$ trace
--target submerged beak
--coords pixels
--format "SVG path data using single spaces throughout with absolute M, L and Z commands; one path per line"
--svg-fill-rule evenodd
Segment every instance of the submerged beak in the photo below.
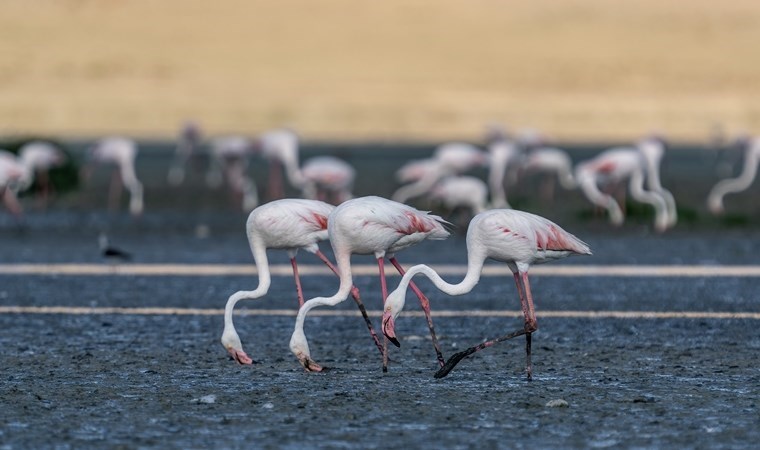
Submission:
M 383 333 L 388 339 L 392 343 L 397 347 L 400 347 L 400 343 L 397 338 L 395 332 L 395 322 L 392 315 L 390 311 L 386 310 L 383 315 L 382 322 L 382 329 Z

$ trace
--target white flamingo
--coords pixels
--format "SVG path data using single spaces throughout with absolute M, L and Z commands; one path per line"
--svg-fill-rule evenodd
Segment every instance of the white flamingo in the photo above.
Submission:
M 198 153 L 202 144 L 203 136 L 202 130 L 196 122 L 188 121 L 182 125 L 180 129 L 175 150 L 175 154 L 167 175 L 167 180 L 170 185 L 177 186 L 182 184 L 185 178 L 185 169 L 188 162 L 192 157 Z
M 300 172 L 303 183 L 303 194 L 306 198 L 323 200 L 331 203 L 338 204 L 350 199 L 353 197 L 352 191 L 356 173 L 354 168 L 342 159 L 330 156 L 318 156 L 306 160 Z
M 297 189 L 303 189 L 306 182 L 299 168 L 299 143 L 297 133 L 287 129 L 275 129 L 262 134 L 259 138 L 257 144 L 257 150 L 269 161 L 270 167 L 268 174 L 268 188 L 267 195 L 270 200 L 281 198 L 285 195 L 282 179 L 283 168 L 290 184 Z
M 487 154 L 471 144 L 454 142 L 441 145 L 435 151 L 433 157 L 435 164 L 431 164 L 426 170 L 423 176 L 414 182 L 399 188 L 392 196 L 393 200 L 402 203 L 412 198 L 425 194 L 440 180 L 445 177 L 460 174 L 478 167 L 484 166 L 489 162 Z
M 447 209 L 452 210 L 456 208 L 466 208 L 474 215 L 484 211 L 488 208 L 487 202 L 488 192 L 488 188 L 486 184 L 478 178 L 471 176 L 452 176 L 441 180 L 430 190 L 430 199 L 441 202 Z
M 507 176 L 513 167 L 515 167 L 521 156 L 521 152 L 517 144 L 506 136 L 503 132 L 497 131 L 491 133 L 487 147 L 489 155 L 489 164 L 488 183 L 491 194 L 491 203 L 494 208 L 510 208 L 508 201 L 505 186 Z
M 512 272 L 518 292 L 525 321 L 523 328 L 502 338 L 486 342 L 453 356 L 437 374 L 437 378 L 444 376 L 464 357 L 499 341 L 525 334 L 526 340 L 527 376 L 532 377 L 531 354 L 531 336 L 538 328 L 528 275 L 530 266 L 555 260 L 575 254 L 591 254 L 589 247 L 583 242 L 554 223 L 540 216 L 520 211 L 507 209 L 496 209 L 480 213 L 472 219 L 467 234 L 467 271 L 463 280 L 456 284 L 447 283 L 432 269 L 425 265 L 416 265 L 409 269 L 395 290 L 388 295 L 383 314 L 382 329 L 385 336 L 398 345 L 395 329 L 395 321 L 404 306 L 407 287 L 416 274 L 421 273 L 428 277 L 438 289 L 450 295 L 462 295 L 471 291 L 478 283 L 485 260 L 489 258 L 501 262 L 505 262 Z
M 655 229 L 659 232 L 665 231 L 671 222 L 669 217 L 667 203 L 664 197 L 657 192 L 644 190 L 644 184 L 647 176 L 646 165 L 642 154 L 637 147 L 617 147 L 605 151 L 590 160 L 579 163 L 575 170 L 575 177 L 579 186 L 588 199 L 594 204 L 607 210 L 612 224 L 618 226 L 624 223 L 624 213 L 617 201 L 610 195 L 603 192 L 599 189 L 599 184 L 608 184 L 617 185 L 628 179 L 631 196 L 637 201 L 652 205 L 655 209 Z
M 141 214 L 144 208 L 143 199 L 143 185 L 136 176 L 135 161 L 138 151 L 136 143 L 131 139 L 120 137 L 107 137 L 97 142 L 91 147 L 90 153 L 94 163 L 114 164 L 118 170 L 113 173 L 110 189 L 109 204 L 111 209 L 116 209 L 121 194 L 122 186 L 126 187 L 130 194 L 129 210 L 131 214 L 136 216 Z M 89 166 L 85 171 L 85 177 L 89 172 Z
M 42 141 L 33 141 L 26 144 L 19 149 L 19 158 L 21 162 L 27 169 L 27 175 L 20 184 L 19 190 L 26 190 L 31 186 L 35 178 L 37 179 L 41 190 L 43 204 L 46 204 L 51 190 L 51 185 L 49 175 L 49 171 L 54 168 L 62 165 L 66 160 L 66 156 L 61 149 L 50 143 Z
M 17 188 L 16 187 L 27 176 L 27 168 L 18 159 L 13 153 L 0 149 L 0 196 L 9 212 L 16 217 L 21 217 L 23 214 L 23 209 L 20 204 L 16 195 Z
M 298 199 L 281 199 L 261 205 L 250 212 L 246 225 L 246 233 L 258 272 L 259 283 L 254 291 L 238 291 L 230 296 L 225 306 L 224 329 L 221 340 L 222 344 L 234 360 L 241 364 L 250 364 L 254 361 L 243 351 L 242 345 L 233 323 L 233 309 L 238 302 L 245 299 L 257 299 L 267 294 L 271 283 L 267 253 L 267 249 L 282 249 L 287 251 L 291 261 L 299 305 L 303 305 L 304 301 L 296 258 L 297 250 L 302 249 L 317 256 L 321 260 L 337 275 L 337 269 L 319 249 L 318 243 L 328 238 L 327 219 L 334 207 L 321 201 Z M 359 296 L 358 288 L 352 287 L 351 292 L 367 324 L 375 342 L 382 355 L 382 347 L 376 335 Z
M 552 200 L 554 193 L 554 183 L 556 179 L 562 187 L 567 190 L 571 190 L 576 188 L 577 184 L 573 175 L 573 166 L 572 161 L 567 152 L 561 149 L 553 147 L 538 147 L 529 151 L 520 165 L 521 174 L 547 174 L 542 183 L 541 191 L 545 199 Z
M 234 196 L 240 199 L 241 209 L 245 212 L 249 212 L 259 204 L 258 192 L 254 181 L 247 172 L 250 157 L 254 148 L 252 141 L 245 136 L 235 135 L 215 137 L 210 144 L 211 157 L 209 169 L 206 175 L 207 184 L 213 188 L 219 187 L 225 179 Z
M 723 203 L 724 196 L 728 194 L 741 192 L 749 188 L 755 179 L 760 161 L 760 138 L 756 138 L 747 140 L 744 151 L 744 159 L 742 171 L 738 177 L 721 180 L 712 188 L 708 196 L 707 203 L 709 209 L 713 214 L 718 215 L 723 213 L 725 209 Z
M 322 367 L 312 359 L 308 344 L 304 331 L 304 321 L 309 311 L 315 307 L 326 305 L 333 306 L 345 300 L 349 294 L 352 284 L 352 278 L 350 258 L 352 254 L 373 254 L 378 262 L 383 302 L 386 298 L 387 290 L 384 268 L 384 257 L 388 259 L 402 275 L 404 270 L 395 258 L 395 253 L 427 239 L 446 239 L 450 234 L 444 227 L 445 221 L 439 217 L 418 210 L 409 206 L 379 197 L 370 196 L 348 200 L 335 208 L 328 218 L 329 239 L 335 255 L 340 279 L 339 289 L 333 296 L 312 298 L 299 309 L 294 331 L 290 341 L 290 349 L 305 369 L 311 371 L 321 371 Z M 443 366 L 443 361 L 430 314 L 429 301 L 416 286 L 410 285 L 418 297 L 426 316 L 440 366 Z M 383 358 L 383 370 L 387 371 L 387 350 Z

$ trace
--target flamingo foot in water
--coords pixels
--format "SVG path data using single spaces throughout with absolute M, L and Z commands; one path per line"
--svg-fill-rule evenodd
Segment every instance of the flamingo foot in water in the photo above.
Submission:
M 250 365 L 254 363 L 254 362 L 242 349 L 238 350 L 229 348 L 228 352 L 233 360 L 234 359 L 237 362 L 242 365 Z
M 302 355 L 297 355 L 299 361 L 306 371 L 311 372 L 320 372 L 327 371 L 329 368 L 324 368 L 313 360 L 309 356 L 301 354 Z

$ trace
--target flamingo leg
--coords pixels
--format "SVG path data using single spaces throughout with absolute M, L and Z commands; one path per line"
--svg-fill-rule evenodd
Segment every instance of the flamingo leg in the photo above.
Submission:
M 354 286 L 352 286 L 351 293 L 363 317 L 375 344 L 382 355 L 383 353 L 383 348 L 371 322 L 369 318 L 366 310 L 360 297 L 359 290 Z M 339 275 L 337 269 L 321 251 L 317 250 L 316 254 L 331 270 L 337 277 Z
M 299 307 L 303 306 L 304 300 L 300 279 L 297 263 L 295 257 L 290 258 L 290 259 L 296 286 L 296 290 L 299 303 Z
M 387 297 L 387 287 L 385 275 L 384 265 L 384 261 L 383 257 L 377 258 L 381 286 L 383 307 L 384 308 Z M 388 338 L 384 335 L 383 344 L 383 372 L 388 372 Z
M 417 296 L 424 312 L 431 335 L 436 354 L 440 367 L 443 367 L 445 363 L 435 331 L 431 315 L 430 303 L 429 300 L 412 281 L 409 285 Z M 391 257 L 389 260 L 397 270 L 401 276 L 404 276 L 405 271 L 395 257 Z
M 530 285 L 527 272 L 523 272 L 519 275 L 521 276 L 524 289 L 525 299 L 523 309 L 524 315 L 527 307 L 527 314 L 525 317 L 526 345 L 526 371 L 528 380 L 532 379 L 531 347 L 532 333 L 538 329 L 537 322 L 535 315 L 535 311 L 531 293 Z

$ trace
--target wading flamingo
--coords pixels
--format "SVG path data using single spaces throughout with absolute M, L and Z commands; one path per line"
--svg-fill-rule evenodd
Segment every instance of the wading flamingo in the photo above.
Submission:
M 180 129 L 175 150 L 175 154 L 167 175 L 167 180 L 170 185 L 175 186 L 181 185 L 185 178 L 185 174 L 186 166 L 189 160 L 199 153 L 203 139 L 203 134 L 201 128 L 196 122 L 188 121 L 182 125 Z
M 494 128 L 489 131 L 487 138 L 488 143 L 489 163 L 488 183 L 491 194 L 491 204 L 496 208 L 509 208 L 505 186 L 505 179 L 508 178 L 508 174 L 520 159 L 522 152 L 516 143 L 507 137 L 506 133 L 499 128 Z
M 336 258 L 340 282 L 338 292 L 330 297 L 318 297 L 310 299 L 299 309 L 293 334 L 290 341 L 290 349 L 307 371 L 321 371 L 322 367 L 312 359 L 304 330 L 304 321 L 309 311 L 315 307 L 325 305 L 333 306 L 345 300 L 352 286 L 352 278 L 350 258 L 352 254 L 373 254 L 377 260 L 379 270 L 383 302 L 388 294 L 384 269 L 384 258 L 388 258 L 400 273 L 405 273 L 393 254 L 426 239 L 440 240 L 449 237 L 449 232 L 443 227 L 446 223 L 442 218 L 418 210 L 409 206 L 380 197 L 371 196 L 352 199 L 338 205 L 328 217 L 329 238 Z M 429 301 L 415 285 L 411 284 L 425 312 L 439 364 L 443 366 L 443 360 L 430 316 Z M 383 371 L 387 371 L 387 340 L 383 346 Z
M 393 200 L 402 203 L 412 198 L 428 193 L 436 183 L 444 177 L 461 174 L 477 167 L 485 166 L 488 162 L 487 154 L 471 144 L 454 142 L 441 145 L 435 151 L 433 157 L 435 164 L 431 164 L 425 168 L 423 176 L 412 183 L 400 187 L 392 196 Z
M 749 188 L 755 179 L 760 161 L 760 138 L 755 138 L 747 141 L 745 145 L 744 154 L 744 161 L 742 171 L 739 177 L 721 180 L 711 190 L 708 196 L 707 203 L 709 209 L 713 214 L 718 215 L 724 213 L 723 197 L 728 194 L 741 192 Z
M 303 195 L 307 198 L 320 200 L 335 204 L 339 204 L 353 197 L 352 190 L 356 172 L 352 166 L 343 160 L 332 156 L 317 156 L 305 161 L 301 171 L 303 182 Z
M 645 167 L 647 188 L 649 191 L 654 192 L 662 196 L 666 203 L 668 218 L 668 228 L 675 226 L 677 222 L 677 210 L 674 197 L 671 192 L 662 186 L 660 178 L 660 173 L 661 161 L 665 151 L 665 143 L 661 138 L 654 136 L 649 136 L 638 141 L 636 147 L 642 155 L 644 159 L 643 163 Z
M 442 179 L 430 190 L 429 199 L 439 202 L 450 211 L 460 208 L 467 209 L 470 213 L 467 217 L 467 221 L 473 216 L 488 209 L 487 203 L 488 191 L 488 187 L 483 181 L 478 178 L 470 176 L 455 176 Z
M 296 259 L 296 254 L 300 248 L 319 257 L 337 276 L 337 269 L 319 249 L 318 243 L 328 238 L 327 217 L 335 207 L 321 201 L 298 199 L 281 199 L 261 205 L 251 212 L 246 223 L 247 236 L 257 269 L 259 281 L 257 288 L 252 291 L 238 291 L 230 296 L 225 307 L 224 328 L 221 340 L 222 344 L 234 360 L 241 364 L 252 364 L 252 360 L 243 350 L 239 336 L 233 324 L 233 309 L 240 300 L 261 298 L 268 293 L 271 282 L 266 249 L 284 249 L 289 253 L 300 307 L 304 302 Z M 358 288 L 351 286 L 350 290 L 366 322 L 370 332 L 381 354 L 383 350 L 359 296 Z
M 109 191 L 109 206 L 112 210 L 117 209 L 118 202 L 121 195 L 122 187 L 126 187 L 130 194 L 129 211 L 134 216 L 139 216 L 143 211 L 143 186 L 136 176 L 135 161 L 138 151 L 136 143 L 131 139 L 120 137 L 108 137 L 96 142 L 90 150 L 92 161 L 96 163 L 115 164 L 118 170 L 114 172 Z M 84 171 L 87 178 L 90 169 L 88 166 Z
M 543 198 L 548 201 L 552 201 L 554 196 L 555 184 L 555 180 L 559 181 L 560 186 L 567 190 L 575 189 L 577 186 L 573 173 L 573 166 L 571 158 L 564 150 L 553 147 L 538 147 L 529 151 L 520 165 L 520 170 L 523 175 L 528 174 L 534 174 L 547 175 L 542 181 L 540 191 Z
M 26 175 L 19 184 L 18 190 L 23 191 L 31 187 L 35 179 L 37 180 L 40 190 L 43 207 L 47 205 L 48 198 L 52 189 L 50 181 L 49 173 L 51 169 L 61 166 L 66 160 L 66 156 L 61 149 L 50 143 L 42 141 L 32 141 L 22 146 L 19 150 L 18 157 L 20 161 L 26 168 Z
M 257 188 L 254 181 L 247 172 L 250 157 L 254 147 L 250 139 L 244 136 L 236 135 L 214 137 L 210 144 L 211 157 L 208 171 L 206 175 L 206 183 L 213 188 L 220 187 L 225 178 L 236 202 L 240 201 L 241 209 L 245 212 L 249 212 L 257 206 L 259 201 Z
M 282 178 L 283 169 L 290 184 L 297 189 L 303 189 L 305 180 L 299 168 L 299 143 L 297 133 L 287 129 L 275 129 L 262 134 L 258 140 L 256 148 L 269 162 L 267 198 L 271 200 L 282 198 L 285 194 Z
M 23 217 L 23 210 L 19 202 L 16 194 L 17 186 L 27 175 L 27 169 L 18 159 L 15 154 L 0 149 L 0 197 L 8 210 L 11 214 L 18 218 Z
M 616 186 L 628 179 L 631 195 L 635 200 L 652 205 L 655 209 L 655 229 L 659 232 L 665 231 L 671 223 L 665 198 L 657 192 L 644 190 L 644 185 L 647 174 L 642 154 L 637 148 L 629 147 L 617 147 L 605 151 L 590 160 L 579 163 L 576 167 L 575 172 L 576 181 L 586 197 L 590 202 L 607 210 L 612 224 L 618 226 L 624 223 L 624 214 L 622 208 L 612 196 L 601 191 L 598 185 L 602 184 Z
M 528 378 L 532 378 L 531 351 L 531 335 L 538 328 L 528 276 L 530 266 L 566 257 L 575 254 L 591 254 L 589 247 L 579 239 L 543 217 L 521 211 L 506 209 L 496 209 L 481 213 L 473 218 L 468 229 L 467 238 L 468 267 L 464 279 L 458 284 L 447 283 L 432 269 L 425 265 L 416 265 L 409 269 L 395 290 L 389 294 L 385 304 L 382 324 L 383 334 L 399 347 L 395 331 L 395 321 L 404 306 L 407 287 L 414 275 L 421 273 L 428 277 L 438 289 L 450 295 L 462 295 L 471 291 L 478 283 L 484 263 L 487 258 L 506 263 L 513 273 L 525 321 L 523 328 L 502 338 L 486 342 L 453 356 L 437 374 L 436 379 L 445 376 L 462 358 L 502 340 L 525 334 L 526 338 L 526 369 Z

